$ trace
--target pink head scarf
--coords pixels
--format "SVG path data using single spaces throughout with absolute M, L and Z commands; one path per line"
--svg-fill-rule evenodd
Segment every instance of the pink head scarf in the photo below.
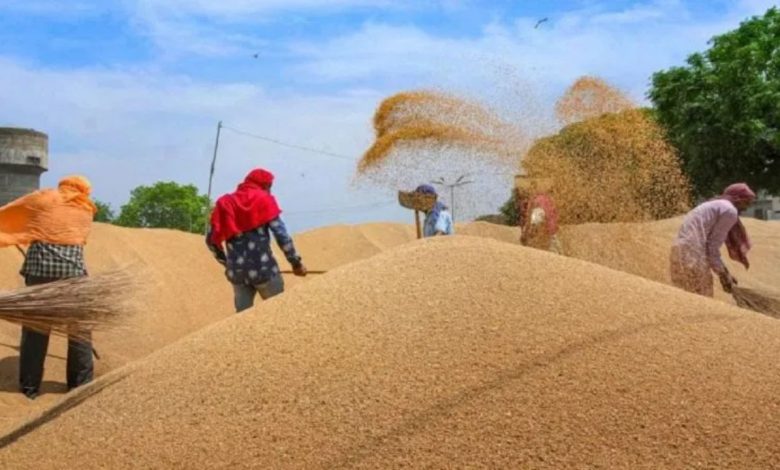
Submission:
M 749 263 L 747 255 L 752 245 L 742 222 L 739 219 L 729 232 L 725 243 L 729 254 L 730 258 L 741 263 L 748 269 Z M 727 187 L 718 199 L 728 200 L 735 205 L 745 202 L 750 204 L 756 199 L 756 195 L 746 183 L 736 183 Z

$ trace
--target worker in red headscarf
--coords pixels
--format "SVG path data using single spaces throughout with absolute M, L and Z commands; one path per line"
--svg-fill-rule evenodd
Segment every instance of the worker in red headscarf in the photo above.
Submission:
M 558 254 L 563 254 L 561 246 L 557 236 L 558 228 L 558 211 L 552 198 L 547 192 L 541 191 L 532 192 L 529 188 L 517 188 L 516 198 L 519 223 L 521 230 L 521 244 L 527 246 L 552 252 Z
M 219 198 L 211 215 L 210 230 L 207 236 L 207 244 L 218 261 L 225 266 L 225 275 L 233 286 L 235 310 L 239 312 L 252 307 L 257 293 L 263 300 L 284 292 L 284 282 L 277 263 L 272 253 L 270 240 L 272 235 L 292 266 L 295 276 L 305 276 L 307 272 L 280 217 L 281 211 L 271 191 L 274 175 L 263 169 L 256 169 L 251 171 L 235 191 Z
M 746 230 L 739 217 L 739 213 L 745 210 L 755 201 L 756 195 L 745 183 L 738 183 L 728 186 L 721 196 L 701 204 L 687 214 L 675 240 L 671 252 L 671 279 L 673 284 L 687 291 L 711 297 L 714 293 L 712 271 L 718 276 L 724 290 L 729 293 L 737 282 L 721 259 L 720 251 L 725 242 L 730 258 L 749 268 L 747 254 L 751 246 Z

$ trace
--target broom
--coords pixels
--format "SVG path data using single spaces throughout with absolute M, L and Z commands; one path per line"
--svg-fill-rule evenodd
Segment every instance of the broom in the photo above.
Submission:
M 744 308 L 775 318 L 780 319 L 780 296 L 764 291 L 734 286 L 732 289 L 732 294 L 738 306 Z
M 0 319 L 46 333 L 52 333 L 69 336 L 88 341 L 92 330 L 103 330 L 118 326 L 124 317 L 132 308 L 129 302 L 130 294 L 135 285 L 135 279 L 126 268 L 89 277 L 78 277 L 22 288 L 14 291 L 0 292 Z

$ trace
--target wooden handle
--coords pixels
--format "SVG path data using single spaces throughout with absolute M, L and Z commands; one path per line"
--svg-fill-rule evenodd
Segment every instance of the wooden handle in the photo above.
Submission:
M 307 270 L 307 274 L 324 274 L 328 272 L 324 270 Z M 280 270 L 281 273 L 286 274 L 294 274 L 294 270 Z

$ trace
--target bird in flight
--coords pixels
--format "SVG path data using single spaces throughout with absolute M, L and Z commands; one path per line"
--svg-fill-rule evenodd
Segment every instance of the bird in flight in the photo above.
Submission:
M 258 59 L 259 55 L 259 53 L 256 53 L 252 56 L 256 59 Z
M 543 23 L 548 21 L 549 19 L 546 17 L 541 19 L 535 24 L 534 29 L 536 29 Z

